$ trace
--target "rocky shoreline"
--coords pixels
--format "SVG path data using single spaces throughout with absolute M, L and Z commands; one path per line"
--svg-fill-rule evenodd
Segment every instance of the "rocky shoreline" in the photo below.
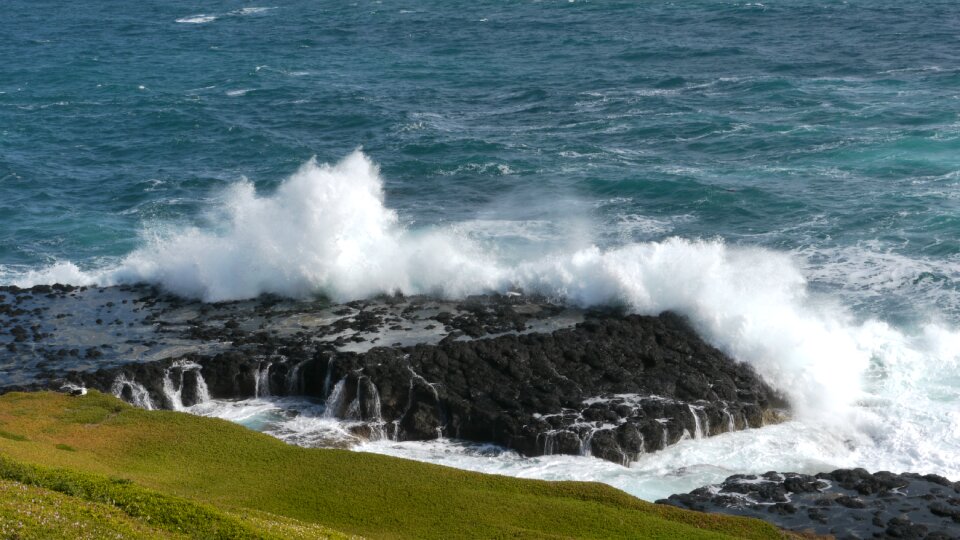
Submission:
M 770 472 L 760 475 L 733 475 L 718 485 L 702 487 L 687 494 L 674 495 L 657 502 L 704 512 L 714 512 L 753 517 L 771 522 L 785 529 L 841 538 L 888 538 L 946 540 L 960 537 L 960 482 L 952 482 L 938 475 L 896 474 L 888 472 L 870 473 L 863 469 L 841 469 L 815 475 Z
M 653 318 L 610 311 L 583 311 L 520 295 L 473 297 L 459 303 L 420 297 L 389 297 L 340 305 L 269 298 L 222 304 L 186 302 L 143 287 L 90 288 L 40 287 L 29 290 L 3 289 L 0 310 L 1 345 L 23 364 L 37 367 L 34 379 L 20 385 L 2 384 L 6 388 L 58 387 L 66 383 L 113 393 L 130 402 L 149 408 L 181 409 L 203 400 L 298 395 L 325 400 L 329 416 L 353 421 L 352 429 L 359 437 L 425 441 L 442 436 L 505 446 L 528 456 L 557 453 L 591 455 L 626 465 L 643 453 L 653 452 L 686 438 L 700 438 L 781 420 L 787 403 L 746 365 L 736 362 L 702 341 L 681 317 L 668 313 Z
M 0 287 L 0 391 L 52 389 L 81 392 L 91 387 L 145 408 L 183 409 L 209 400 L 233 400 L 273 396 L 304 396 L 323 406 L 324 415 L 342 421 L 358 439 L 425 440 L 448 437 L 503 446 L 527 456 L 550 454 L 590 455 L 626 466 L 645 453 L 655 452 L 684 439 L 707 437 L 781 421 L 789 415 L 786 401 L 746 364 L 738 363 L 703 341 L 682 317 L 668 312 L 655 316 L 630 315 L 614 310 L 582 310 L 518 293 L 473 297 L 457 302 L 424 297 L 386 297 L 343 304 L 264 297 L 248 301 L 208 304 L 171 297 L 147 286 L 80 288 L 56 285 L 30 288 Z M 770 521 L 786 529 L 847 537 L 947 538 L 960 536 L 960 487 L 942 478 L 855 471 L 806 476 L 790 473 L 732 477 L 725 482 L 659 501 L 695 510 L 746 515 Z

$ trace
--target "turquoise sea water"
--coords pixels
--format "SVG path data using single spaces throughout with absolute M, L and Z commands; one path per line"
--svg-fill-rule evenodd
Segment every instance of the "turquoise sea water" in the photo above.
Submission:
M 607 245 L 681 235 L 801 252 L 823 284 L 858 289 L 847 277 L 857 272 L 889 294 L 865 309 L 882 313 L 895 295 L 922 297 L 955 317 L 960 223 L 957 194 L 960 140 L 959 8 L 952 2 L 833 1 L 751 2 L 313 2 L 96 2 L 83 5 L 14 0 L 3 6 L 0 75 L 0 257 L 8 282 L 24 270 L 68 259 L 87 269 L 105 265 L 139 246 L 138 232 L 160 223 L 200 223 L 219 190 L 245 176 L 267 193 L 312 155 L 332 163 L 359 146 L 382 168 L 388 205 L 413 227 L 478 219 L 521 221 L 537 235 L 561 234 L 553 223 L 572 214 L 590 219 L 594 241 Z
M 455 295 L 520 286 L 590 304 L 617 302 L 648 313 L 671 308 L 689 315 L 708 339 L 755 366 L 810 412 L 802 428 L 701 444 L 701 459 L 717 465 L 729 452 L 745 452 L 741 469 L 853 465 L 960 474 L 960 331 L 960 6 L 951 1 L 524 1 L 268 1 L 60 2 L 8 0 L 0 12 L 0 278 L 3 283 L 152 281 L 180 293 L 217 301 L 269 292 L 297 294 L 320 292 L 342 299 L 397 290 Z M 823 416 L 845 417 L 857 433 L 832 437 Z M 697 465 L 669 462 L 656 471 Z

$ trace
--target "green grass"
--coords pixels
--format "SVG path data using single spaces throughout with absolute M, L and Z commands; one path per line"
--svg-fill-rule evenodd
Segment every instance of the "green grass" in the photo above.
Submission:
M 256 531 L 219 511 L 196 502 L 146 490 L 124 479 L 111 479 L 86 473 L 21 464 L 0 456 L 0 478 L 27 486 L 33 486 L 47 489 L 87 503 L 110 505 L 131 518 L 160 530 L 176 534 L 188 534 L 211 539 L 243 538 L 251 539 L 259 537 Z
M 26 440 L 0 439 L 0 477 L 27 485 L 47 488 L 88 503 L 105 504 L 166 534 L 184 533 L 201 538 L 258 536 L 273 537 L 322 537 L 335 531 L 375 538 L 783 538 L 785 534 L 769 524 L 745 518 L 698 513 L 647 503 L 603 484 L 526 480 L 470 472 L 388 457 L 340 450 L 302 449 L 225 421 L 166 411 L 144 411 L 127 405 L 112 397 L 92 392 L 80 398 L 50 393 L 12 393 L 0 397 L 0 428 L 25 434 Z M 162 507 L 171 517 L 161 519 L 156 512 Z M 141 512 L 141 503 L 151 510 Z
M 80 539 L 123 538 L 166 539 L 189 537 L 158 529 L 129 516 L 112 505 L 85 501 L 47 489 L 6 480 L 0 480 L 0 538 L 35 539 L 54 539 L 68 537 Z
M 163 494 L 139 487 L 128 479 L 110 478 L 88 473 L 23 464 L 0 455 L 0 535 L 4 538 L 60 538 L 68 530 L 79 529 L 84 537 L 97 538 L 107 534 L 114 537 L 232 539 L 347 538 L 341 534 L 322 527 L 259 512 L 232 514 L 195 501 Z

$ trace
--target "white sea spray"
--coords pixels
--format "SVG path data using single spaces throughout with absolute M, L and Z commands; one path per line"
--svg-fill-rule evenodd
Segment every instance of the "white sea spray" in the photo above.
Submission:
M 656 314 L 668 309 L 686 315 L 706 339 L 739 360 L 747 362 L 790 399 L 797 420 L 805 428 L 783 431 L 792 440 L 775 442 L 759 432 L 746 449 L 758 452 L 751 458 L 772 465 L 770 457 L 782 451 L 799 465 L 811 463 L 922 470 L 960 476 L 954 457 L 960 453 L 960 379 L 960 333 L 944 325 L 930 324 L 909 333 L 880 320 L 855 320 L 841 305 L 810 294 L 804 268 L 794 255 L 767 249 L 730 246 L 721 241 L 677 238 L 605 248 L 596 246 L 556 250 L 511 260 L 454 227 L 408 230 L 384 201 L 383 183 L 377 167 L 359 150 L 333 166 L 310 160 L 271 194 L 258 194 L 250 182 L 237 183 L 224 197 L 220 221 L 211 226 L 149 231 L 147 243 L 110 270 L 88 275 L 66 262 L 23 278 L 28 282 L 58 281 L 107 284 L 147 281 L 180 295 L 214 301 L 248 298 L 264 293 L 301 297 L 319 293 L 343 301 L 396 291 L 452 297 L 518 288 L 559 298 L 580 306 L 618 304 L 638 313 Z M 706 464 L 712 438 L 698 441 Z

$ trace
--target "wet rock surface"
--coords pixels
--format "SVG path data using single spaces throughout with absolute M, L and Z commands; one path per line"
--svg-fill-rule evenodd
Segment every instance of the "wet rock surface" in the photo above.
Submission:
M 572 309 L 519 294 L 473 297 L 455 303 L 420 297 L 388 297 L 339 305 L 321 301 L 295 301 L 269 297 L 244 302 L 205 304 L 168 297 L 146 287 L 80 288 L 54 287 L 30 289 L 0 288 L 0 386 L 1 390 L 60 387 L 67 383 L 113 393 L 142 407 L 180 409 L 211 399 L 239 399 L 268 396 L 309 396 L 326 405 L 324 414 L 353 422 L 358 436 L 420 441 L 443 436 L 501 444 L 529 456 L 556 453 L 592 455 L 623 464 L 685 438 L 704 437 L 779 421 L 787 404 L 747 366 L 736 362 L 702 341 L 680 316 L 667 313 L 654 317 Z
M 960 482 L 952 482 L 938 475 L 896 474 L 885 472 L 870 473 L 863 469 L 842 469 L 815 475 L 770 472 L 762 475 L 733 475 L 721 484 L 699 488 L 687 494 L 674 495 L 657 502 L 699 511 L 732 514 L 760 518 L 789 530 L 834 536 L 839 539 L 895 538 L 906 539 L 934 539 L 943 540 L 960 538 Z

